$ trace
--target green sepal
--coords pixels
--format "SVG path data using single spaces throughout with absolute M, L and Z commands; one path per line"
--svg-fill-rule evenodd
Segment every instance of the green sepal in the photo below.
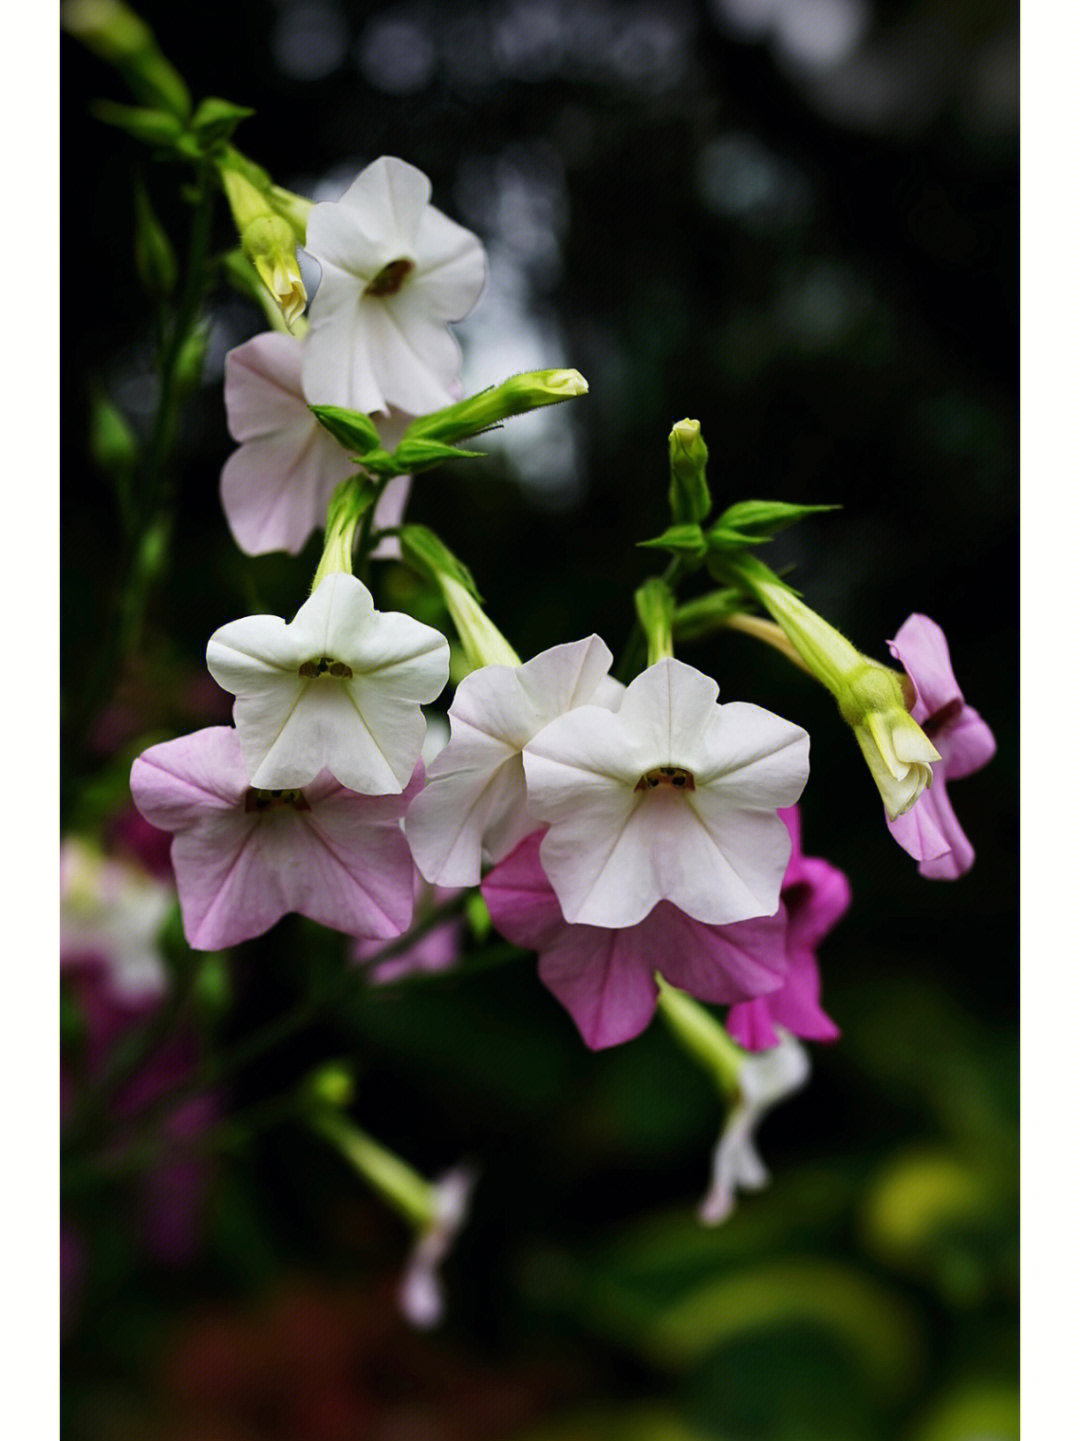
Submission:
M 718 519 L 715 529 L 741 534 L 745 536 L 745 543 L 760 543 L 808 515 L 839 509 L 839 505 L 827 504 L 804 505 L 770 501 L 747 500 L 735 503 L 727 508 Z
M 801 593 L 755 556 L 745 551 L 727 554 L 723 550 L 709 553 L 706 564 L 710 574 L 723 584 L 738 587 L 742 594 L 756 600 L 753 582 L 776 586 L 801 599 Z
M 638 587 L 634 596 L 635 609 L 647 642 L 648 666 L 673 655 L 673 623 L 675 611 L 675 597 L 668 583 L 661 577 L 651 577 Z
M 107 100 L 100 100 L 92 103 L 90 107 L 91 114 L 100 121 L 123 130 L 137 140 L 151 145 L 173 147 L 179 142 L 184 130 L 181 120 L 173 113 L 159 109 L 130 106 Z
M 367 463 L 366 457 L 377 451 L 384 455 L 381 439 L 373 422 L 368 414 L 330 405 L 310 405 L 310 410 L 333 437 L 362 463 Z
M 129 477 L 134 473 L 138 459 L 138 445 L 134 431 L 123 414 L 104 393 L 98 392 L 91 398 L 90 413 L 89 448 L 91 457 L 96 467 L 105 474 L 115 477 Z
M 449 549 L 436 534 L 425 526 L 414 524 L 408 524 L 399 528 L 397 532 L 404 561 L 421 574 L 434 579 L 441 575 L 448 576 L 462 585 L 477 603 L 481 604 L 482 600 L 470 571 Z
M 208 97 L 200 102 L 190 122 L 190 130 L 198 136 L 206 147 L 229 139 L 236 127 L 242 120 L 256 114 L 253 109 L 216 97 Z
M 674 614 L 673 625 L 674 636 L 681 641 L 692 641 L 709 635 L 731 615 L 745 608 L 745 598 L 739 590 L 728 587 L 693 599 L 678 606 Z
M 704 557 L 709 549 L 700 525 L 693 523 L 681 523 L 669 527 L 658 537 L 638 543 L 639 547 L 663 549 L 675 555 L 697 559 Z
M 508 418 L 587 393 L 587 384 L 578 371 L 561 369 L 522 373 L 430 414 L 418 417 L 409 425 L 405 438 L 450 442 L 459 441 L 497 427 Z
M 436 441 L 405 436 L 392 455 L 399 474 L 415 473 L 450 460 L 465 458 L 482 458 L 483 452 L 470 451 Z

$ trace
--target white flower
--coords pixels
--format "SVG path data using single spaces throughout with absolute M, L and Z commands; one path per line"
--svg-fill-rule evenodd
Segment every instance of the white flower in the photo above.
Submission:
M 739 1097 L 729 1114 L 714 1152 L 711 1187 L 699 1210 L 699 1218 L 706 1224 L 715 1225 L 725 1220 L 734 1208 L 736 1191 L 761 1189 L 768 1183 L 769 1175 L 754 1145 L 754 1132 L 766 1113 L 805 1084 L 810 1074 L 810 1061 L 805 1049 L 790 1033 L 782 1032 L 780 1044 L 769 1050 L 747 1054 L 738 1072 Z
M 444 1312 L 444 1296 L 438 1269 L 448 1253 L 467 1217 L 470 1198 L 477 1178 L 474 1171 L 466 1167 L 457 1167 L 433 1184 L 434 1216 L 431 1224 L 422 1231 L 412 1252 L 398 1294 L 399 1304 L 406 1318 L 417 1327 L 427 1329 L 439 1323 Z
M 325 403 L 370 412 L 394 406 L 415 416 L 452 403 L 451 385 L 461 370 L 461 352 L 446 323 L 462 319 L 476 303 L 486 278 L 486 262 L 481 241 L 430 205 L 431 183 L 421 171 L 399 159 L 382 157 L 364 169 L 339 201 L 316 204 L 308 216 L 305 248 L 320 264 L 323 275 L 309 311 L 310 326 L 303 369 L 305 392 Z
M 326 577 L 290 623 L 271 615 L 249 616 L 222 626 L 207 644 L 207 664 L 216 682 L 237 696 L 234 716 L 251 785 L 260 789 L 296 788 L 308 784 L 325 768 L 347 789 L 371 795 L 400 793 L 409 782 L 424 740 L 425 724 L 420 705 L 437 697 L 447 681 L 449 648 L 441 633 L 403 614 L 377 612 L 368 589 L 352 575 L 337 572 Z
M 684 663 L 669 658 L 651 666 L 630 684 L 615 714 L 593 705 L 581 706 L 551 722 L 525 746 L 523 756 L 530 814 L 550 826 L 540 857 L 568 922 L 616 928 L 637 924 L 662 900 L 668 900 L 696 920 L 718 926 L 776 912 L 791 839 L 776 809 L 796 803 L 807 779 L 809 739 L 805 731 L 755 705 L 739 702 L 717 705 L 717 683 Z
M 480 881 L 482 849 L 494 863 L 502 859 L 538 825 L 527 812 L 525 778 L 521 755 L 524 746 L 555 718 L 580 705 L 616 707 L 624 690 L 608 673 L 613 656 L 596 635 L 583 640 L 550 648 L 521 666 L 489 665 L 470 673 L 460 683 L 449 711 L 451 741 L 429 768 L 427 785 L 409 808 L 404 826 L 419 870 L 432 883 L 447 886 L 475 885 Z
M 161 998 L 168 988 L 168 975 L 158 945 L 159 934 L 175 900 L 174 888 L 121 859 L 108 859 L 84 841 L 70 836 L 61 845 L 61 961 L 65 964 L 92 957 L 104 963 L 109 988 L 117 1000 L 131 1002 Z

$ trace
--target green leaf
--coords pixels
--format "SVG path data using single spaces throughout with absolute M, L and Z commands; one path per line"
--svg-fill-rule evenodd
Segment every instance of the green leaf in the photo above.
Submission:
M 161 146 L 174 146 L 183 133 L 183 124 L 176 115 L 164 110 L 130 106 L 106 100 L 93 102 L 90 108 L 92 114 L 103 123 L 119 128 L 144 143 Z
M 638 543 L 639 547 L 664 549 L 676 555 L 687 556 L 700 559 L 706 555 L 708 546 L 700 525 L 693 523 L 684 523 L 671 526 L 658 537 Z
M 382 451 L 382 442 L 374 423 L 367 414 L 329 405 L 311 405 L 310 409 L 319 421 L 341 445 L 361 459 L 374 451 Z
M 206 144 L 229 139 L 239 122 L 255 114 L 253 109 L 216 97 L 209 97 L 200 102 L 190 123 L 190 128 Z
M 436 579 L 440 574 L 449 576 L 463 586 L 478 604 L 483 602 L 470 571 L 449 549 L 433 531 L 421 525 L 409 524 L 400 528 L 398 534 L 404 561 L 422 574 Z

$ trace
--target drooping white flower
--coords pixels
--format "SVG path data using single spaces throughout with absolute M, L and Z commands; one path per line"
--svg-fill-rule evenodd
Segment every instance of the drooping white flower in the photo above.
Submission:
M 476 303 L 486 278 L 486 260 L 480 240 L 430 205 L 431 183 L 421 171 L 399 159 L 383 156 L 364 169 L 338 202 L 316 204 L 308 216 L 305 248 L 320 264 L 322 276 L 309 312 L 310 326 L 304 361 L 304 389 L 320 402 L 370 412 L 394 406 L 415 416 L 438 409 L 452 402 L 451 385 L 461 370 L 461 351 L 446 324 L 462 319 Z
M 805 1084 L 811 1072 L 807 1050 L 790 1033 L 782 1032 L 780 1043 L 773 1048 L 746 1055 L 738 1074 L 739 1097 L 728 1115 L 713 1156 L 711 1186 L 698 1212 L 701 1221 L 712 1226 L 724 1221 L 732 1211 L 738 1190 L 759 1190 L 768 1183 L 769 1175 L 754 1145 L 754 1133 L 766 1113 Z
M 442 634 L 404 614 L 376 612 L 370 591 L 353 575 L 335 572 L 325 578 L 290 623 L 277 616 L 252 615 L 227 624 L 214 633 L 207 647 L 207 663 L 214 680 L 237 697 L 233 712 L 251 785 L 260 789 L 304 787 L 324 769 L 348 789 L 368 795 L 397 794 L 407 785 L 421 751 L 426 727 L 420 705 L 433 700 L 447 683 L 450 648 Z
M 428 881 L 445 886 L 475 885 L 480 881 L 482 851 L 495 863 L 510 853 L 537 824 L 528 814 L 522 752 L 526 744 L 555 718 L 581 705 L 615 707 L 622 698 L 623 688 L 609 674 L 612 654 L 597 636 L 550 648 L 521 666 L 489 665 L 470 673 L 460 683 L 449 711 L 451 741 L 429 768 L 427 784 L 408 811 L 404 827 L 418 867 Z
M 615 713 L 593 705 L 581 706 L 552 721 L 524 746 L 523 757 L 530 815 L 550 825 L 539 855 L 568 922 L 618 928 L 637 924 L 663 899 L 697 920 L 720 926 L 776 912 L 791 839 L 776 810 L 796 803 L 809 773 L 807 732 L 755 705 L 739 702 L 717 705 L 717 683 L 684 663 L 669 658 L 650 667 L 631 683 Z
M 441 1321 L 444 1309 L 444 1293 L 438 1270 L 453 1245 L 457 1235 L 467 1218 L 471 1194 L 477 1179 L 476 1171 L 462 1165 L 449 1172 L 432 1185 L 433 1217 L 431 1224 L 420 1232 L 398 1291 L 398 1301 L 403 1313 L 412 1324 L 423 1329 L 431 1328 Z
M 239 547 L 251 556 L 279 549 L 298 554 L 314 530 L 325 526 L 327 507 L 336 486 L 359 469 L 339 442 L 316 420 L 302 388 L 301 371 L 306 339 L 269 331 L 228 352 L 225 364 L 225 402 L 230 435 L 241 444 L 226 462 L 221 475 L 221 499 L 229 527 Z M 412 479 L 402 475 L 391 480 L 380 498 L 372 523 L 377 530 L 400 524 Z M 396 412 L 374 420 L 385 448 L 394 449 L 404 432 L 410 417 Z M 396 539 L 384 540 L 372 554 L 377 558 L 401 555 Z
M 68 965 L 91 959 L 101 962 L 111 996 L 122 1003 L 158 999 L 168 990 L 168 977 L 158 938 L 176 896 L 174 888 L 123 859 L 109 858 L 80 838 L 66 837 L 61 847 L 61 962 Z

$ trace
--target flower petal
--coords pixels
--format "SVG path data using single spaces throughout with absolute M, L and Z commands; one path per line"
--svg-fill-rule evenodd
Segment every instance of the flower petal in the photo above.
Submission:
M 481 890 L 497 930 L 513 944 L 529 950 L 544 951 L 566 927 L 558 901 L 540 861 L 539 853 L 542 833 L 537 831 L 525 839 L 515 850 L 492 869 L 481 883 Z
M 657 1004 L 657 990 L 648 964 L 644 962 L 631 932 L 587 926 L 566 926 L 540 957 L 539 975 L 542 982 L 568 1010 L 589 1048 L 602 1049 L 631 1039 L 647 1028 Z
M 416 271 L 409 279 L 408 288 L 421 295 L 428 313 L 435 319 L 450 322 L 461 320 L 470 312 L 480 297 L 487 278 L 487 262 L 483 246 L 474 234 L 451 220 L 434 207 L 428 207 L 420 219 L 415 241 Z
M 912 713 L 919 723 L 953 704 L 964 700 L 952 669 L 947 642 L 941 627 L 924 615 L 915 613 L 908 617 L 889 645 L 891 652 L 901 662 L 915 686 L 918 694 L 918 704 Z
M 945 786 L 939 771 L 932 786 L 923 792 L 913 807 L 904 813 L 886 821 L 891 835 L 906 852 L 921 863 L 949 855 L 950 843 L 942 831 L 939 819 L 938 810 L 931 798 L 932 792 Z
M 979 770 L 991 760 L 996 752 L 996 741 L 991 729 L 974 708 L 964 704 L 959 714 L 939 735 L 938 742 L 943 755 L 945 777 L 950 780 L 961 779 Z

